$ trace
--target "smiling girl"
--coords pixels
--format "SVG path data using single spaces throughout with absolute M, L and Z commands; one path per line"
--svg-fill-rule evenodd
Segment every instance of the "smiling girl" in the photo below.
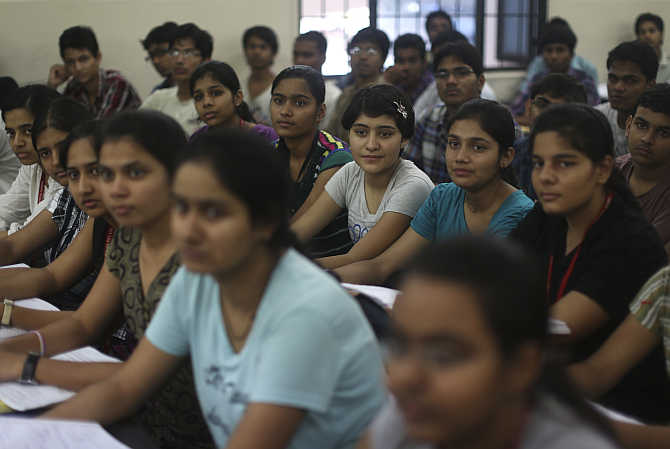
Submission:
M 326 268 L 333 268 L 374 257 L 381 253 L 407 229 L 410 221 L 433 188 L 431 179 L 411 162 L 401 158 L 401 152 L 414 131 L 414 117 L 412 106 L 398 89 L 389 85 L 380 85 L 360 90 L 343 116 L 343 125 L 349 132 L 349 141 L 354 161 L 347 164 L 328 181 L 325 190 L 311 207 L 291 226 L 301 240 L 308 240 L 344 210 L 348 212 L 349 233 L 354 246 L 347 254 L 322 258 L 317 261 Z

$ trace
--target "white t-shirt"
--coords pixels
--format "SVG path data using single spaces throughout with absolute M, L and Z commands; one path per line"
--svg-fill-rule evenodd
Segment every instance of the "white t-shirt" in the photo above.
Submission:
M 322 127 L 331 122 L 330 121 L 334 115 L 335 110 L 338 98 L 342 92 L 334 80 L 326 80 L 325 83 L 325 99 L 326 113 L 324 118 L 321 122 Z
M 21 164 L 20 162 L 11 148 L 9 139 L 5 131 L 5 124 L 0 115 L 0 194 L 5 193 L 10 187 L 12 183 L 16 178 Z
M 272 125 L 270 113 L 271 89 L 271 84 L 262 92 L 253 99 L 249 93 L 248 85 L 249 79 L 242 85 L 243 97 L 248 106 L 250 111 L 257 123 L 264 124 L 270 126 Z
M 348 209 L 348 223 L 351 240 L 355 244 L 366 235 L 376 224 L 385 212 L 396 212 L 413 217 L 429 195 L 434 186 L 429 177 L 412 162 L 401 158 L 399 163 L 388 184 L 385 193 L 375 214 L 370 213 L 365 196 L 365 187 L 364 183 L 365 173 L 356 162 L 349 162 L 333 175 L 326 185 L 325 190 L 329 195 L 340 207 Z
M 152 109 L 160 111 L 172 117 L 181 125 L 188 137 L 203 125 L 200 120 L 192 98 L 186 101 L 180 101 L 177 95 L 178 87 L 174 87 L 157 90 L 144 100 L 140 109 Z
M 610 106 L 609 102 L 601 104 L 594 107 L 606 116 L 614 135 L 615 150 L 615 154 L 617 157 L 629 153 L 628 148 L 627 139 L 625 135 L 625 129 L 620 128 L 617 122 L 618 111 Z

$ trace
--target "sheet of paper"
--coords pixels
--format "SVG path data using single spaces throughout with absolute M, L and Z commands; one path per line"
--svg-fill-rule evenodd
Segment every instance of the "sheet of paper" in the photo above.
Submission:
M 550 317 L 549 322 L 549 333 L 553 335 L 568 335 L 571 333 L 570 329 L 565 322 Z
M 15 301 L 15 305 L 18 306 L 32 309 L 52 311 L 58 311 L 59 309 L 53 305 L 43 300 L 36 298 L 27 299 L 19 300 Z M 6 339 L 26 333 L 24 330 L 10 327 L 0 326 L 0 340 Z
M 43 407 L 64 401 L 72 397 L 75 393 L 67 390 L 47 385 L 24 385 L 17 382 L 2 382 L 0 385 L 0 401 L 15 411 L 25 411 Z M 108 356 L 91 347 L 85 347 L 80 349 L 61 354 L 54 357 L 54 359 L 75 362 L 120 362 L 119 360 Z
M 384 287 L 368 285 L 341 283 L 342 287 L 348 290 L 351 290 L 365 294 L 377 301 L 379 304 L 388 309 L 392 308 L 397 296 L 400 292 L 396 290 Z
M 129 447 L 116 440 L 97 423 L 74 421 L 51 420 L 32 418 L 0 417 L 0 448 L 27 449 L 78 449 L 83 448 L 110 449 L 129 449 Z

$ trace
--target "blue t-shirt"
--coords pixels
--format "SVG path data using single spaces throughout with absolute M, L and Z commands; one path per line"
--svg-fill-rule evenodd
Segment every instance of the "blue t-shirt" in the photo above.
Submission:
M 306 409 L 306 415 L 288 447 L 292 449 L 332 448 L 352 448 L 383 403 L 385 395 L 381 355 L 373 333 L 359 306 L 333 279 L 308 260 L 291 249 L 282 256 L 271 277 L 264 293 L 251 330 L 242 351 L 235 353 L 228 339 L 222 318 L 218 283 L 211 276 L 188 272 L 183 266 L 174 276 L 146 333 L 150 341 L 161 350 L 177 356 L 184 356 L 190 353 L 198 398 L 209 428 L 218 446 L 224 447 L 240 421 L 249 403 L 268 403 Z
M 465 190 L 453 183 L 442 183 L 435 187 L 427 199 L 423 204 L 411 222 L 411 228 L 422 237 L 430 241 L 442 240 L 453 236 L 470 233 L 465 218 L 464 210 Z M 511 232 L 532 208 L 534 204 L 520 189 L 508 196 L 490 221 L 487 232 L 501 236 L 505 236 Z

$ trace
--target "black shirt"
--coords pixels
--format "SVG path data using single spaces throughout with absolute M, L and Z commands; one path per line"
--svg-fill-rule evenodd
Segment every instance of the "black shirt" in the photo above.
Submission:
M 572 350 L 573 361 L 578 362 L 591 356 L 629 314 L 629 305 L 645 282 L 659 269 L 667 263 L 667 257 L 660 239 L 652 225 L 648 223 L 637 205 L 627 203 L 615 194 L 609 207 L 587 232 L 573 270 L 567 282 L 565 292 L 575 291 L 580 292 L 599 305 L 609 315 L 609 321 L 598 330 L 573 345 Z M 605 405 L 648 421 L 667 421 L 670 417 L 670 382 L 665 373 L 663 351 L 658 347 L 629 373 L 600 400 Z M 572 260 L 576 249 L 565 255 L 567 223 L 564 218 L 545 214 L 539 202 L 510 236 L 538 253 L 544 272 L 548 272 L 550 255 L 555 256 L 548 301 L 554 304 L 562 280 Z

